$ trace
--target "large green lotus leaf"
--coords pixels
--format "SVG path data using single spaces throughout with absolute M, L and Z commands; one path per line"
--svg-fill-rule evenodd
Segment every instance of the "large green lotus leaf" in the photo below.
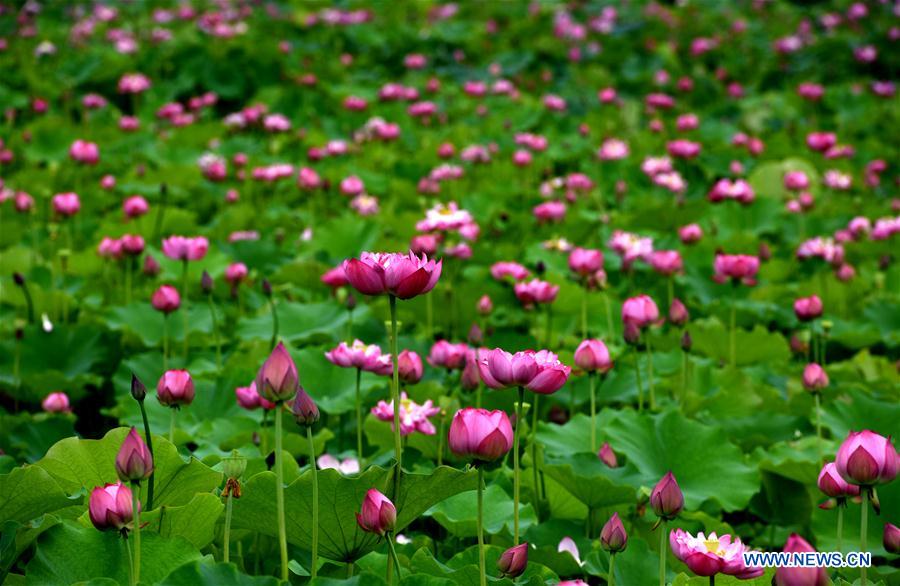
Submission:
M 210 339 L 213 331 L 211 314 L 206 304 L 194 303 L 187 307 L 188 320 L 185 322 L 182 309 L 166 317 L 146 302 L 135 302 L 129 305 L 115 306 L 110 309 L 106 321 L 110 329 L 118 331 L 126 331 L 136 336 L 145 347 L 161 347 L 164 333 L 167 333 L 170 346 L 170 354 L 180 351 L 181 346 L 173 344 L 184 339 L 184 324 L 188 323 L 188 331 L 193 334 L 203 334 L 203 340 Z
M 784 338 L 777 333 L 769 331 L 761 325 L 757 325 L 750 331 L 739 327 L 735 334 L 736 361 L 738 366 L 762 363 L 774 364 L 784 362 L 790 357 L 790 349 Z M 730 360 L 730 330 L 713 317 L 692 322 L 690 330 L 694 351 L 724 362 Z
M 815 483 L 821 468 L 817 464 L 820 460 L 821 454 L 832 454 L 836 449 L 824 441 L 821 448 L 817 447 L 817 439 L 813 437 L 808 437 L 794 442 L 780 442 L 765 449 L 757 448 L 751 456 L 758 461 L 758 465 L 761 470 L 774 473 L 807 485 Z
M 852 431 L 860 431 L 864 429 L 868 429 L 884 435 L 896 435 L 900 426 L 900 404 L 896 396 L 891 400 L 879 400 L 864 391 L 854 389 L 846 392 L 822 408 L 822 421 L 823 427 L 830 429 L 835 440 L 841 441 Z
M 67 496 L 57 482 L 43 469 L 37 466 L 27 465 L 23 467 L 13 469 L 10 473 L 0 475 L 0 524 L 10 521 L 24 523 L 40 516 L 80 502 L 80 497 L 74 501 Z
M 413 575 L 403 580 L 403 584 L 455 584 L 465 586 L 477 586 L 480 582 L 480 572 L 478 564 L 478 553 L 476 548 L 471 548 L 456 555 L 445 564 L 435 559 L 431 552 L 424 548 L 417 551 L 409 562 Z M 486 546 L 486 568 L 488 568 L 489 582 L 495 586 L 511 586 L 515 584 L 522 586 L 536 586 L 554 582 L 556 578 L 552 571 L 542 566 L 533 569 L 530 564 L 525 573 L 516 581 L 506 578 L 492 578 L 491 573 L 503 551 L 500 547 Z M 417 578 L 418 573 L 447 580 L 440 582 L 423 581 Z
M 593 454 L 591 447 L 591 418 L 587 415 L 578 412 L 564 425 L 558 425 L 539 422 L 537 432 L 537 441 L 543 448 L 545 454 L 552 456 L 566 456 L 581 453 L 588 453 Z M 602 444 L 607 435 L 607 430 L 612 421 L 620 415 L 611 409 L 605 409 L 598 413 L 596 425 L 598 444 Z
M 284 339 L 295 343 L 313 338 L 319 338 L 333 342 L 344 338 L 346 333 L 346 325 L 349 318 L 349 312 L 341 306 L 332 302 L 302 303 L 280 302 L 277 306 L 279 325 L 279 335 Z M 267 311 L 258 315 L 243 318 L 238 323 L 235 335 L 241 340 L 270 340 L 273 332 L 271 312 Z M 354 320 L 364 320 L 369 311 L 364 307 L 359 307 L 354 313 Z
M 37 541 L 37 551 L 26 567 L 26 576 L 29 583 L 50 586 L 64 586 L 101 577 L 111 578 L 122 584 L 129 583 L 129 566 L 127 544 L 116 531 L 102 532 L 95 529 L 64 522 L 43 533 Z M 200 559 L 201 555 L 190 543 L 180 538 L 166 538 L 152 532 L 144 532 L 141 537 L 141 583 L 156 584 L 181 565 Z
M 762 576 L 747 580 L 738 579 L 737 577 L 723 574 L 716 575 L 715 586 L 771 586 L 774 576 L 775 568 L 767 568 Z M 672 586 L 709 586 L 709 578 L 679 573 L 672 583 Z
M 452 534 L 461 538 L 477 537 L 477 493 L 473 491 L 455 495 L 439 503 L 428 511 L 428 515 L 432 517 Z M 484 491 L 484 529 L 486 534 L 497 534 L 505 529 L 511 532 L 513 527 L 513 499 L 497 484 L 489 484 Z M 539 522 L 531 504 L 520 505 L 520 531 L 524 532 L 531 526 Z
M 60 441 L 49 450 L 44 458 L 35 464 L 48 472 L 67 493 L 72 494 L 81 490 L 90 491 L 95 487 L 116 482 L 115 458 L 127 433 L 128 428 L 117 428 L 109 431 L 101 440 L 89 440 L 70 438 Z M 192 456 L 186 463 L 179 454 L 175 446 L 160 436 L 153 435 L 155 478 L 154 506 L 175 506 L 187 504 L 197 492 L 209 492 L 221 485 L 222 474 L 213 470 Z
M 210 493 L 198 493 L 186 505 L 156 509 L 146 515 L 146 521 L 142 515 L 142 520 L 148 523 L 148 528 L 153 531 L 157 531 L 164 537 L 180 537 L 188 541 L 197 549 L 201 549 L 213 541 L 216 535 L 216 525 L 225 507 L 220 497 Z
M 707 500 L 716 500 L 727 511 L 738 510 L 746 505 L 759 486 L 759 472 L 756 467 L 749 465 L 742 451 L 729 441 L 723 430 L 686 419 L 676 411 L 667 411 L 656 415 L 642 414 L 626 409 L 605 428 L 614 450 L 625 454 L 630 462 L 637 468 L 642 486 L 653 487 L 668 471 L 672 471 L 684 493 L 686 508 L 697 508 Z M 710 471 L 715 471 L 714 482 L 710 477 Z
M 75 417 L 70 414 L 33 414 L 24 412 L 14 415 L 0 415 L 0 447 L 9 453 L 20 455 L 22 459 L 32 463 L 39 460 L 54 443 L 74 434 Z
M 636 498 L 635 486 L 639 483 L 637 472 L 631 463 L 614 469 L 610 468 L 595 455 L 584 453 L 562 458 L 545 457 L 543 471 L 576 497 L 581 502 L 592 509 L 623 504 L 634 503 Z
M 181 566 L 160 582 L 161 586 L 221 586 L 225 585 L 236 586 L 276 586 L 280 583 L 278 579 L 272 576 L 253 576 L 240 572 L 234 563 L 209 563 L 205 561 L 196 561 Z
M 367 491 L 374 488 L 389 496 L 393 491 L 393 471 L 373 466 L 358 476 L 347 477 L 332 469 L 319 471 L 319 554 L 335 561 L 347 561 L 356 560 L 373 549 L 379 542 L 378 536 L 363 532 L 357 525 L 356 516 Z M 398 512 L 396 530 L 400 531 L 437 503 L 461 492 L 475 490 L 478 475 L 473 471 L 461 471 L 448 467 L 438 467 L 430 474 L 403 474 L 399 498 L 393 499 Z M 242 498 L 234 502 L 233 527 L 254 531 L 273 536 L 277 535 L 275 492 L 275 475 L 270 472 L 262 472 L 250 478 L 243 488 Z M 307 549 L 311 547 L 310 523 L 312 516 L 312 473 L 307 471 L 285 488 L 285 513 L 288 542 Z
M 762 479 L 762 490 L 751 499 L 749 510 L 773 526 L 805 526 L 809 521 L 813 506 L 810 496 L 802 483 L 774 473 L 763 471 L 761 475 Z
M 647 542 L 638 537 L 629 537 L 625 551 L 616 554 L 615 566 L 615 584 L 642 585 L 658 584 L 659 578 L 658 570 L 659 564 L 658 552 L 651 549 Z M 584 571 L 593 576 L 606 578 L 609 573 L 609 554 L 604 551 L 593 551 L 584 558 Z M 667 570 L 671 573 L 671 567 Z

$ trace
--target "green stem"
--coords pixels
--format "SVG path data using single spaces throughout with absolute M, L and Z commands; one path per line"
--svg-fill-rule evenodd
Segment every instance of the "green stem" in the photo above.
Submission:
M 224 532 L 223 555 L 223 561 L 228 564 L 230 560 L 230 536 L 232 513 L 232 503 L 233 499 L 230 491 L 226 499 L 226 504 L 225 519 Z
M 736 365 L 736 302 L 733 297 L 732 300 L 730 315 L 730 333 L 729 338 L 730 360 L 730 364 L 733 369 Z
M 648 379 L 649 395 L 650 409 L 654 411 L 656 407 L 655 396 L 655 392 L 653 376 L 653 359 L 649 329 L 646 336 L 646 347 L 648 370 Z
M 214 340 L 216 348 L 216 360 L 217 370 L 221 371 L 222 367 L 221 352 L 221 342 L 219 333 L 218 322 L 216 315 L 214 303 L 210 294 L 208 300 L 209 307 L 212 321 Z
M 552 304 L 547 304 L 546 317 L 546 328 L 545 333 L 546 337 L 545 346 L 549 351 L 551 349 L 552 335 Z
M 674 298 L 674 275 L 671 275 L 667 281 L 668 302 L 668 306 L 670 309 Z
M 189 346 L 189 317 L 188 312 L 189 302 L 189 298 L 187 286 L 188 266 L 188 261 L 184 259 L 182 274 L 182 302 L 181 311 L 183 316 L 184 336 L 183 353 L 184 367 L 186 368 L 188 364 Z
M 643 387 L 638 358 L 638 349 L 635 345 L 633 356 L 633 362 L 636 375 L 636 379 L 638 390 L 638 412 L 642 412 L 643 408 Z
M 538 448 L 536 440 L 536 431 L 538 420 L 538 406 L 539 394 L 533 394 L 532 417 L 532 424 L 530 432 L 530 440 L 532 456 L 532 461 L 534 492 L 534 496 L 535 500 L 534 504 L 535 512 L 539 515 L 539 504 L 541 496 L 539 477 L 540 470 L 539 467 Z
M 844 509 L 844 505 L 839 503 L 837 513 L 837 526 L 836 530 L 837 550 L 842 552 L 842 540 L 843 518 L 843 513 Z
M 312 471 L 313 489 L 312 520 L 311 576 L 314 580 L 317 575 L 318 542 L 319 526 L 319 500 L 317 474 L 317 469 L 315 461 L 315 447 L 312 432 L 312 427 L 307 424 L 307 436 L 310 452 L 310 467 Z
M 163 370 L 166 371 L 168 370 L 168 316 L 167 312 L 164 316 L 162 339 L 163 363 Z
M 682 350 L 681 371 L 681 400 L 683 403 L 687 394 L 687 371 L 688 353 Z M 674 396 L 674 390 L 673 393 Z
M 177 409 L 174 407 L 170 407 L 171 413 L 170 418 L 169 442 L 174 444 L 174 438 L 176 426 L 176 415 Z
M 284 505 L 284 485 L 283 462 L 282 439 L 282 406 L 280 402 L 276 405 L 275 414 L 275 456 L 276 478 L 276 499 L 281 567 L 281 581 L 288 581 L 288 555 L 286 533 Z
M 279 323 L 277 311 L 274 300 L 271 296 L 269 300 L 270 309 L 273 323 L 273 330 L 271 342 L 270 346 L 273 350 L 276 345 L 278 340 L 279 328 Z
M 135 585 L 133 553 L 131 545 L 127 542 L 127 537 L 124 538 L 126 552 L 128 556 L 129 566 L 129 572 L 130 584 Z M 0 578 L 5 578 L 5 574 L 2 574 Z
M 131 305 L 132 295 L 132 282 L 133 260 L 130 256 L 125 259 L 125 280 L 126 284 L 125 289 L 125 294 L 126 306 Z
M 711 586 L 715 586 L 715 574 L 709 576 L 709 585 Z
M 822 451 L 821 409 L 821 405 L 820 392 L 816 391 L 814 394 L 815 404 L 816 422 L 817 444 L 817 449 L 818 457 L 817 462 L 820 466 L 823 462 Z
M 261 426 L 260 437 L 260 444 L 261 454 L 265 459 L 268 455 L 267 426 L 267 422 L 269 410 L 263 408 L 263 417 Z
M 607 319 L 607 336 L 611 339 L 613 336 L 614 328 L 613 324 L 611 308 L 609 292 L 604 295 L 606 319 Z
M 666 582 L 666 554 L 667 550 L 666 541 L 666 521 L 662 520 L 658 528 L 660 532 L 659 549 L 660 560 L 659 563 L 659 580 L 660 586 L 665 586 Z
M 588 290 L 586 284 L 583 288 L 583 293 L 581 305 L 581 319 L 582 339 L 588 339 L 588 329 L 587 322 L 588 324 L 587 312 Z
M 145 435 L 147 445 L 152 459 L 154 454 L 149 423 L 143 399 L 139 403 L 141 411 Z M 148 478 L 147 506 L 147 510 L 152 510 L 153 506 L 154 486 L 154 479 L 155 471 Z
M 349 579 L 353 577 L 354 569 L 354 564 L 351 560 L 351 562 L 347 562 L 346 578 Z
M 869 493 L 871 489 L 868 487 L 861 487 L 862 504 L 861 508 L 860 539 L 860 552 L 867 552 L 867 517 L 869 502 Z M 862 586 L 866 586 L 867 582 L 867 567 L 860 567 L 861 577 L 861 582 Z
M 394 535 L 391 533 L 386 533 L 386 540 L 388 544 L 389 550 L 393 564 L 397 569 L 397 576 L 399 580 L 401 577 L 401 567 L 395 550 L 394 541 Z M 392 581 L 392 576 L 390 573 L 390 564 L 389 566 L 389 585 Z
M 610 558 L 608 580 L 608 586 L 615 586 L 615 575 L 614 571 L 615 561 L 615 554 L 610 552 Z
M 398 360 L 399 356 L 396 311 L 396 298 L 393 294 L 389 298 L 391 321 L 391 334 L 392 378 L 391 392 L 393 405 L 394 443 L 397 470 L 394 479 L 394 489 L 393 498 L 396 503 L 400 493 L 400 479 L 402 472 L 402 454 L 401 433 L 399 417 L 400 404 L 399 389 L 399 371 Z
M 588 376 L 589 380 L 590 392 L 591 425 L 591 449 L 595 454 L 597 450 L 596 442 L 596 394 L 595 389 L 596 383 L 595 379 L 596 375 L 596 371 L 591 371 Z
M 521 429 L 521 422 L 524 398 L 524 387 L 519 386 L 518 389 L 518 399 L 514 432 L 514 452 L 513 450 L 514 467 L 514 545 L 519 545 L 519 511 L 520 489 L 520 475 L 519 452 Z
M 478 473 L 477 506 L 478 520 L 477 524 L 479 552 L 480 582 L 480 586 L 486 586 L 486 567 L 484 541 L 483 528 L 483 492 L 484 472 L 482 467 L 478 467 Z
M 134 540 L 134 584 L 140 583 L 141 559 L 140 515 L 139 501 L 140 485 L 139 481 L 132 481 L 133 528 Z
M 355 396 L 356 408 L 356 421 L 357 427 L 356 431 L 357 439 L 357 454 L 360 464 L 360 469 L 364 468 L 363 455 L 363 421 L 362 417 L 361 384 L 361 369 L 357 368 L 356 371 L 356 392 Z
M 429 342 L 433 339 L 433 303 L 432 296 L 426 294 L 426 335 Z

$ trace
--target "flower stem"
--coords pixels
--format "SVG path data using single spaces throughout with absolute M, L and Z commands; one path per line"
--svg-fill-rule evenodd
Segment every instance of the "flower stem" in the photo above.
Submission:
M 607 334 L 611 339 L 613 336 L 613 330 L 614 332 L 612 317 L 611 306 L 608 292 L 604 297 L 605 304 L 605 308 L 607 323 Z
M 310 455 L 310 467 L 312 471 L 313 489 L 312 520 L 312 542 L 311 575 L 312 579 L 316 579 L 317 573 L 318 543 L 319 523 L 319 497 L 318 492 L 317 469 L 315 461 L 315 449 L 312 432 L 312 426 L 307 426 L 307 438 L 309 443 Z
M 732 300 L 730 315 L 730 334 L 729 338 L 730 360 L 730 364 L 733 369 L 736 365 L 736 301 L 733 297 Z
M 141 559 L 140 519 L 139 497 L 140 489 L 140 485 L 139 481 L 132 481 L 132 499 L 134 546 L 134 584 L 140 583 Z
M 581 319 L 582 339 L 588 339 L 588 324 L 587 312 L 588 290 L 587 286 L 583 286 L 583 295 L 581 305 Z
M 635 371 L 638 390 L 638 412 L 642 412 L 643 408 L 643 387 L 638 358 L 638 349 L 636 345 L 634 348 L 633 360 Z
M 667 551 L 666 546 L 666 521 L 662 520 L 658 528 L 660 532 L 659 549 L 660 560 L 659 565 L 659 580 L 660 586 L 665 586 L 666 582 L 666 555 Z
M 181 291 L 182 297 L 182 305 L 181 309 L 183 317 L 184 330 L 183 334 L 184 338 L 183 352 L 184 366 L 186 368 L 188 363 L 189 343 L 189 318 L 188 314 L 189 298 L 187 287 L 188 265 L 188 260 L 183 260 L 182 281 L 182 287 Z
M 129 572 L 130 584 L 136 584 L 134 574 L 134 568 L 133 553 L 131 545 L 127 542 L 127 537 L 125 537 L 125 545 L 126 551 L 128 555 L 129 567 Z
M 386 533 L 386 540 L 388 544 L 389 550 L 393 564 L 397 569 L 397 576 L 399 580 L 401 577 L 401 567 L 395 550 L 394 541 L 394 537 L 392 533 Z M 392 582 L 392 576 L 389 574 L 390 579 L 389 584 Z M 387 569 L 390 573 L 390 564 Z
M 171 407 L 170 423 L 169 436 L 169 442 L 174 444 L 174 438 L 176 426 L 176 414 L 177 410 L 175 407 Z
M 596 394 L 595 389 L 596 383 L 595 379 L 596 375 L 595 371 L 591 371 L 588 376 L 589 377 L 590 395 L 591 423 L 591 448 L 592 452 L 597 452 L 596 439 Z
M 483 490 L 484 472 L 482 467 L 478 467 L 478 493 L 477 497 L 478 519 L 477 527 L 478 533 L 479 557 L 480 577 L 480 582 L 481 586 L 486 586 L 486 567 L 484 541 L 483 528 Z
M 356 371 L 356 392 L 355 396 L 356 420 L 357 428 L 356 432 L 357 438 L 357 456 L 359 460 L 361 469 L 364 468 L 363 455 L 363 430 L 362 407 L 360 386 L 361 384 L 361 369 L 357 368 Z
M 646 347 L 648 371 L 649 402 L 651 410 L 655 410 L 656 406 L 655 399 L 655 393 L 653 377 L 653 357 L 650 339 L 650 334 L 648 330 L 646 337 Z
M 229 492 L 226 498 L 226 505 L 224 531 L 223 554 L 223 561 L 228 564 L 230 560 L 230 536 L 232 513 L 232 500 L 233 502 L 232 494 Z
M 518 399 L 514 432 L 514 449 L 513 447 L 514 470 L 514 545 L 519 545 L 519 511 L 520 489 L 520 475 L 519 452 L 521 429 L 521 422 L 524 397 L 524 387 L 519 386 L 518 389 Z
M 546 337 L 545 346 L 548 350 L 551 349 L 552 333 L 552 305 L 547 303 L 546 318 L 546 328 L 545 333 Z
M 162 345 L 163 359 L 163 370 L 166 371 L 168 370 L 168 314 L 164 314 L 163 321 Z
M 222 366 L 221 353 L 221 343 L 217 318 L 214 303 L 210 294 L 208 297 L 208 301 L 213 327 L 213 333 L 216 350 L 216 360 L 217 370 L 221 371 Z
M 538 420 L 538 403 L 539 395 L 534 393 L 532 408 L 532 424 L 530 432 L 530 440 L 532 456 L 532 461 L 534 492 L 534 508 L 539 518 L 539 503 L 541 495 L 539 479 L 539 468 L 538 449 L 536 441 L 536 431 Z
M 274 300 L 270 295 L 269 300 L 270 310 L 272 318 L 273 326 L 273 330 L 272 337 L 270 345 L 273 350 L 277 343 L 278 339 L 279 327 L 279 323 L 277 311 Z
M 821 409 L 821 405 L 820 392 L 816 391 L 814 394 L 815 404 L 816 422 L 817 444 L 817 449 L 818 455 L 817 462 L 820 466 L 823 463 L 822 450 Z
M 614 571 L 615 561 L 615 554 L 611 552 L 610 557 L 609 569 L 608 580 L 608 586 L 615 586 L 615 575 Z
M 837 513 L 837 526 L 836 530 L 837 550 L 842 552 L 842 538 L 843 520 L 843 516 L 844 506 L 839 503 Z
M 870 489 L 867 487 L 861 487 L 862 504 L 861 507 L 860 552 L 867 552 L 867 517 L 869 502 L 869 495 Z M 860 568 L 861 582 L 862 586 L 867 585 L 867 568 L 863 566 Z
M 277 510 L 281 568 L 281 577 L 282 581 L 288 581 L 288 556 L 285 521 L 284 502 L 283 458 L 282 447 L 282 406 L 280 402 L 276 405 L 275 414 L 275 456 L 276 478 L 276 502 Z
M 400 404 L 399 389 L 399 370 L 398 361 L 399 357 L 396 309 L 396 298 L 393 294 L 389 296 L 391 323 L 391 345 L 392 367 L 392 380 L 391 391 L 393 406 L 393 423 L 395 455 L 397 469 L 394 479 L 394 487 L 393 498 L 395 503 L 399 497 L 400 489 L 400 480 L 402 472 L 402 454 L 401 433 L 399 417 Z
M 143 400 L 138 401 L 141 410 L 146 442 L 152 459 L 154 454 L 153 449 L 150 428 L 145 406 Z M 147 510 L 152 510 L 153 506 L 154 484 L 154 479 L 155 471 L 148 478 L 147 506 Z

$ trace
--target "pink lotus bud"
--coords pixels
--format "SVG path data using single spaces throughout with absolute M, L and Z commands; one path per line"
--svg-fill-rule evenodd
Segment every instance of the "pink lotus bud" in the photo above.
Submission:
M 811 297 L 799 298 L 794 302 L 794 310 L 795 314 L 799 320 L 804 322 L 813 320 L 821 316 L 823 311 L 823 305 L 821 299 L 816 295 L 812 295 Z
M 627 535 L 624 526 L 619 518 L 618 513 L 614 513 L 601 530 L 600 538 L 603 549 L 611 553 L 618 553 L 625 550 L 627 546 Z
M 835 463 L 831 462 L 824 465 L 818 477 L 817 484 L 819 489 L 826 495 L 833 498 L 844 498 L 857 496 L 861 493 L 858 485 L 850 484 L 838 473 Z
M 689 320 L 689 313 L 685 305 L 678 299 L 674 297 L 669 309 L 669 321 L 674 325 L 681 327 Z
M 483 295 L 479 300 L 477 304 L 477 309 L 479 313 L 484 316 L 488 315 L 492 312 L 493 308 L 493 304 L 491 298 L 487 295 Z
M 622 319 L 625 324 L 633 324 L 639 328 L 643 328 L 650 325 L 659 319 L 659 311 L 653 299 L 646 295 L 641 295 L 636 297 L 630 298 L 625 301 L 622 308 Z
M 527 566 L 528 558 L 528 543 L 524 542 L 516 546 L 510 548 L 502 553 L 497 563 L 497 567 L 502 575 L 508 578 L 514 579 L 523 574 Z
M 650 256 L 650 265 L 658 274 L 669 276 L 682 271 L 683 267 L 683 262 L 680 253 L 674 250 L 654 250 Z
M 690 224 L 679 228 L 679 237 L 683 244 L 692 244 L 697 242 L 702 239 L 703 233 L 702 228 L 697 224 Z
M 146 246 L 144 240 L 140 235 L 126 234 L 121 237 L 120 241 L 123 252 L 131 256 L 137 256 L 141 254 Z
M 296 393 L 299 387 L 299 375 L 295 363 L 281 341 L 279 342 L 258 372 L 256 380 L 256 386 L 260 396 L 272 402 L 279 403 L 292 398 Z
M 122 443 L 114 464 L 118 475 L 122 481 L 139 481 L 147 478 L 152 474 L 154 467 L 152 455 L 143 440 L 133 426 Z
M 603 267 L 603 253 L 599 250 L 576 247 L 570 254 L 568 260 L 569 268 L 575 273 L 582 276 L 590 275 Z
M 248 272 L 247 266 L 243 263 L 232 263 L 225 269 L 225 279 L 234 286 L 236 286 L 247 276 Z
M 422 360 L 416 352 L 409 350 L 402 350 L 398 356 L 398 368 L 400 381 L 406 384 L 415 384 L 420 381 L 424 373 Z
M 623 330 L 623 338 L 626 343 L 630 345 L 634 345 L 637 344 L 640 338 L 640 329 L 635 323 L 631 322 L 625 322 Z
M 395 526 L 397 513 L 394 504 L 384 494 L 373 488 L 367 492 L 361 507 L 361 512 L 357 514 L 357 521 L 359 526 L 365 531 L 383 536 L 385 533 L 393 531 Z
M 839 473 L 847 482 L 863 486 L 871 486 L 877 484 L 890 482 L 896 476 L 900 458 L 889 437 L 885 437 L 868 430 L 864 430 L 860 432 L 850 432 L 838 450 L 835 464 Z
M 88 165 L 96 165 L 99 161 L 99 149 L 96 143 L 84 141 L 79 139 L 74 142 L 70 148 L 69 155 L 72 160 L 76 162 Z
M 883 536 L 883 544 L 884 548 L 888 553 L 896 555 L 900 554 L 900 528 L 890 523 L 886 523 L 884 527 Z
M 658 517 L 662 519 L 669 520 L 674 519 L 684 507 L 684 496 L 674 476 L 670 471 L 656 484 L 651 494 L 650 501 L 651 506 Z
M 161 271 L 161 267 L 154 257 L 148 254 L 144 258 L 144 263 L 142 268 L 142 272 L 146 275 L 150 277 L 158 275 Z M 179 298 L 179 304 L 180 302 L 180 296 Z
M 468 391 L 476 389 L 480 385 L 481 380 L 477 363 L 477 350 L 470 350 L 467 354 L 466 362 L 461 375 L 461 380 L 460 384 L 463 389 Z
M 60 215 L 68 217 L 76 215 L 80 209 L 80 201 L 79 196 L 75 193 L 69 192 L 67 193 L 61 193 L 53 196 L 52 201 L 52 205 L 55 212 Z
M 147 213 L 149 209 L 149 205 L 145 199 L 139 195 L 135 195 L 124 200 L 123 205 L 123 211 L 126 216 L 130 218 L 134 218 L 139 217 Z
M 825 586 L 830 583 L 826 570 L 822 567 L 815 568 L 787 567 L 779 567 L 776 571 L 774 581 L 775 586 Z M 782 551 L 793 553 L 804 553 L 816 551 L 804 538 L 793 532 L 789 537 Z
M 42 407 L 45 412 L 52 413 L 63 413 L 71 411 L 69 398 L 65 392 L 51 392 L 46 396 L 42 402 Z
M 122 531 L 133 521 L 133 497 L 130 489 L 122 483 L 115 484 L 107 484 L 103 487 L 96 487 L 92 490 L 89 501 L 89 515 L 92 523 L 97 529 L 102 531 L 111 529 Z
M 167 285 L 162 285 L 154 292 L 151 299 L 151 303 L 154 309 L 168 315 L 176 310 L 180 307 L 180 296 L 178 292 L 173 286 Z M 147 260 L 145 261 L 145 273 L 146 269 Z M 149 255 L 147 259 L 153 259 Z
M 822 367 L 815 363 L 810 363 L 805 367 L 802 378 L 803 385 L 807 390 L 815 393 L 820 391 L 828 386 L 829 380 L 826 373 Z
M 505 412 L 497 410 L 493 411 L 488 411 L 484 409 L 466 408 L 458 411 L 452 421 L 448 438 L 448 444 L 452 452 L 462 458 L 471 459 L 477 462 L 492 462 L 502 457 L 511 449 L 513 442 L 513 434 L 510 422 Z
M 157 386 L 157 397 L 160 403 L 165 406 L 175 407 L 179 407 L 183 405 L 190 405 L 193 400 L 195 395 L 194 384 L 188 371 L 184 370 L 169 370 L 164 373 L 159 380 Z
M 595 339 L 588 339 L 580 343 L 575 352 L 574 357 L 575 364 L 581 369 L 587 372 L 599 372 L 603 374 L 609 371 L 613 366 L 607 347 L 601 340 Z
M 618 461 L 615 453 L 608 442 L 605 442 L 601 447 L 598 453 L 598 458 L 610 468 L 618 468 Z
M 310 426 L 318 421 L 320 415 L 318 407 L 314 401 L 302 387 L 299 387 L 295 396 L 291 404 L 291 410 L 295 420 L 298 425 Z

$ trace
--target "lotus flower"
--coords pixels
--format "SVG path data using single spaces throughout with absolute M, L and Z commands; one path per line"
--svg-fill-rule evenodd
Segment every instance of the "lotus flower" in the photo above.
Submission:
M 434 435 L 436 431 L 434 426 L 428 418 L 439 413 L 441 408 L 434 407 L 431 399 L 420 405 L 408 398 L 407 393 L 401 393 L 399 418 L 400 422 L 400 433 L 404 436 L 417 432 L 427 435 Z M 371 413 L 380 420 L 394 423 L 394 409 L 393 402 L 379 401 L 376 407 L 372 408 Z
M 574 355 L 574 363 L 581 369 L 587 372 L 595 372 L 606 373 L 612 368 L 613 364 L 610 358 L 609 352 L 606 346 L 601 340 L 595 339 L 589 339 L 581 342 L 577 348 Z
M 501 574 L 508 578 L 514 579 L 523 574 L 527 566 L 528 558 L 528 543 L 524 542 L 516 546 L 510 548 L 503 552 L 497 562 L 497 566 Z
M 50 413 L 65 413 L 71 410 L 69 398 L 65 392 L 50 392 L 44 399 L 41 404 L 44 411 Z
M 272 402 L 277 403 L 287 400 L 293 397 L 299 387 L 299 375 L 295 364 L 283 343 L 279 342 L 259 370 L 256 380 L 256 386 L 260 396 Z
M 670 520 L 675 518 L 684 506 L 684 496 L 673 474 L 670 470 L 655 486 L 651 493 L 650 500 L 651 507 L 656 515 L 661 519 Z
M 358 259 L 354 258 L 344 261 L 343 268 L 349 283 L 361 293 L 368 295 L 379 295 L 388 294 L 401 299 L 409 299 L 428 292 L 435 286 L 441 274 L 442 261 L 429 260 L 424 254 L 418 258 L 411 252 L 405 255 L 398 253 L 375 253 L 363 252 Z
M 835 464 L 838 472 L 848 483 L 864 486 L 871 486 L 877 484 L 890 482 L 897 474 L 900 457 L 891 442 L 890 437 L 885 437 L 868 430 L 857 432 L 851 431 L 838 450 Z
M 707 537 L 702 531 L 695 537 L 679 528 L 670 532 L 670 546 L 675 556 L 683 562 L 696 574 L 700 576 L 710 576 L 720 573 L 736 576 L 740 579 L 748 579 L 758 577 L 764 573 L 763 568 L 745 566 L 743 560 L 743 553 L 750 550 L 738 539 L 726 534 L 720 537 L 713 532 Z
M 335 348 L 325 353 L 326 358 L 335 365 L 346 368 L 356 368 L 382 375 L 391 373 L 390 360 L 386 362 L 388 366 L 387 373 L 385 372 L 385 361 L 378 359 L 383 356 L 379 346 L 374 344 L 366 344 L 357 338 L 349 347 L 346 342 L 342 342 Z
M 497 410 L 493 411 L 473 408 L 467 408 L 457 411 L 450 426 L 448 444 L 452 452 L 460 457 L 485 462 L 494 461 L 504 456 L 512 447 L 514 438 L 511 424 L 505 412 Z
M 550 394 L 556 392 L 566 381 L 572 369 L 560 363 L 556 355 L 546 350 L 536 352 L 529 350 L 512 354 L 498 348 L 490 351 L 482 352 L 478 364 L 481 378 L 489 388 L 500 389 L 521 386 L 541 394 Z
M 188 261 L 195 261 L 204 258 L 207 252 L 209 246 L 208 241 L 205 237 L 185 237 L 176 235 L 163 240 L 162 245 L 162 250 L 164 255 L 173 260 Z
M 189 405 L 193 400 L 195 395 L 194 384 L 189 372 L 185 370 L 169 370 L 162 375 L 157 384 L 157 398 L 162 405 L 174 407 L 185 405 Z
M 147 446 L 133 426 L 122 443 L 115 461 L 116 472 L 122 481 L 139 481 L 147 478 L 152 474 L 154 467 L 153 458 Z
M 373 488 L 367 492 L 362 504 L 360 513 L 357 514 L 357 521 L 359 526 L 365 531 L 383 536 L 384 534 L 393 530 L 396 523 L 396 519 L 397 513 L 394 504 L 384 494 Z
M 112 529 L 120 531 L 128 527 L 133 519 L 133 498 L 131 490 L 124 484 L 120 483 L 108 484 L 102 487 L 96 487 L 92 490 L 89 501 L 89 514 L 92 524 L 101 531 Z
M 639 328 L 643 328 L 652 324 L 659 319 L 659 310 L 652 298 L 646 295 L 629 298 L 623 303 L 622 312 L 622 319 L 624 324 L 631 324 Z
M 167 315 L 177 310 L 180 306 L 181 299 L 179 293 L 175 287 L 168 285 L 162 285 L 154 292 L 151 298 L 151 305 L 157 310 Z
M 827 586 L 830 582 L 825 567 L 812 568 L 790 567 L 780 567 L 776 570 L 774 582 L 775 586 Z M 791 533 L 782 551 L 803 553 L 817 551 L 805 539 L 796 533 Z
M 795 314 L 800 321 L 811 321 L 821 316 L 823 311 L 823 305 L 821 299 L 816 295 L 812 295 L 811 297 L 799 298 L 794 302 L 794 310 Z
M 601 530 L 600 539 L 603 549 L 612 553 L 618 553 L 625 550 L 627 546 L 627 534 L 623 525 L 617 513 L 614 513 Z

